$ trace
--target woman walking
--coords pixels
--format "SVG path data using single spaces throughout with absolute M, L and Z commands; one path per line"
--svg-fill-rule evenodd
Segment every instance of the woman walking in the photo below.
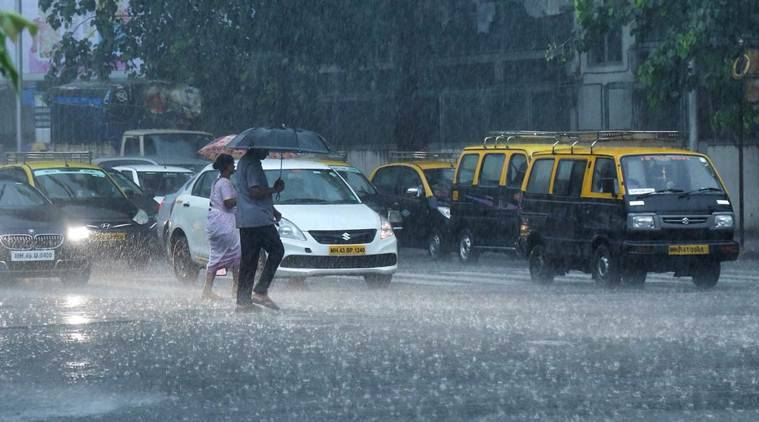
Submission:
M 232 273 L 235 291 L 237 290 L 239 269 L 241 256 L 239 232 L 236 227 L 235 209 L 237 202 L 237 192 L 229 178 L 235 171 L 235 162 L 233 156 L 226 154 L 219 154 L 212 167 L 220 172 L 219 178 L 213 184 L 210 196 L 210 206 L 208 217 L 207 231 L 210 247 L 210 251 L 205 283 L 202 296 L 203 299 L 214 300 L 221 298 L 212 291 L 216 273 L 223 268 Z

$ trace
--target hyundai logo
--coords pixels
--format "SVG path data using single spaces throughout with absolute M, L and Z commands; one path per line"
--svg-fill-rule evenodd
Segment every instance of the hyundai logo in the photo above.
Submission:
M 681 221 L 681 222 L 683 225 L 687 225 L 690 224 L 690 220 L 686 217 L 684 217 Z
M 104 230 L 109 230 L 111 228 L 111 224 L 107 223 L 104 223 L 100 225 L 100 228 Z
M 351 239 L 351 235 L 349 233 L 345 232 L 346 233 L 343 233 L 341 237 L 342 237 L 343 240 L 348 241 Z

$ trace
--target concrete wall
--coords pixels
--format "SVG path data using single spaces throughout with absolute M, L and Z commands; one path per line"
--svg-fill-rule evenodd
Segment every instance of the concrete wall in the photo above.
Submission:
M 759 231 L 759 147 L 755 146 L 744 147 L 744 172 L 745 220 L 745 230 L 750 231 Z M 739 191 L 738 152 L 737 147 L 729 145 L 712 145 L 702 146 L 702 151 L 710 156 L 722 177 L 725 183 L 735 210 L 736 216 L 738 218 Z

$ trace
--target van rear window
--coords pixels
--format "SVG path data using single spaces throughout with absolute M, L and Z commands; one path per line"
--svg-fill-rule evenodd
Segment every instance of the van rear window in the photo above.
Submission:
M 535 161 L 527 184 L 526 192 L 540 194 L 548 194 L 549 190 L 551 176 L 553 168 L 554 159 L 542 159 Z

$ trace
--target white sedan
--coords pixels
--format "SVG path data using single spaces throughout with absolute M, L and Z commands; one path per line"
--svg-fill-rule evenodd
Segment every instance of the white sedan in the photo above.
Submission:
M 270 183 L 281 176 L 287 188 L 275 199 L 275 206 L 284 217 L 277 228 L 285 248 L 285 256 L 275 276 L 301 279 L 312 276 L 349 275 L 363 276 L 369 285 L 375 287 L 388 286 L 397 268 L 397 241 L 388 221 L 362 203 L 356 194 L 334 170 L 319 161 L 288 159 L 283 161 L 268 159 L 263 161 L 263 166 Z M 167 249 L 176 276 L 180 281 L 191 282 L 196 280 L 199 269 L 208 262 L 209 246 L 206 230 L 210 191 L 213 182 L 219 173 L 208 166 L 197 175 L 177 193 L 174 206 L 170 216 Z
M 145 191 L 153 195 L 156 202 L 162 203 L 164 196 L 175 192 L 193 176 L 193 171 L 186 168 L 160 165 L 140 164 L 115 166 L 113 169 L 122 173 Z

